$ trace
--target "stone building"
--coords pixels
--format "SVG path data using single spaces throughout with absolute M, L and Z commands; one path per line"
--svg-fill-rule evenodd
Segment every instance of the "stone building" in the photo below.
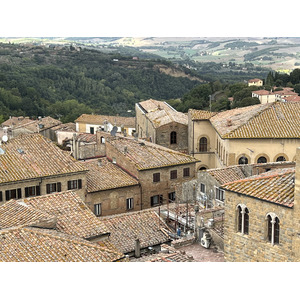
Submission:
M 197 168 L 201 170 L 211 168 L 218 168 L 226 166 L 241 164 L 261 163 L 281 161 L 291 161 L 295 160 L 295 149 L 300 146 L 300 102 L 288 103 L 275 102 L 275 103 L 262 104 L 239 108 L 217 113 L 212 113 L 204 111 L 189 110 L 189 154 L 202 161 L 197 164 Z
M 226 184 L 222 186 L 226 193 L 225 217 L 224 238 L 224 249 L 226 261 L 300 261 L 299 215 L 300 211 L 300 200 L 299 196 L 300 186 L 300 148 L 297 148 L 297 155 L 296 168 L 289 168 L 271 171 Z
M 90 133 L 95 134 L 97 130 L 101 130 L 106 132 L 110 132 L 115 125 L 117 128 L 117 132 L 127 133 L 126 135 L 132 136 L 135 131 L 135 117 L 125 117 L 115 116 L 99 115 L 83 114 L 75 120 L 76 126 L 76 131 L 83 133 Z
M 263 80 L 256 78 L 248 80 L 248 86 L 263 86 Z
M 0 205 L 11 199 L 19 199 L 25 197 L 43 195 L 72 189 L 77 191 L 82 200 L 85 200 L 86 180 L 86 173 L 87 171 L 81 163 L 73 159 L 68 153 L 61 150 L 48 139 L 39 134 L 28 134 L 21 135 L 8 141 L 0 146 Z
M 187 135 L 188 125 L 188 120 L 187 115 L 177 111 L 165 102 L 164 102 L 151 99 L 137 103 L 135 107 L 136 113 L 136 128 L 138 137 L 168 148 L 178 151 L 186 153 L 188 145 Z
M 121 168 L 104 157 L 105 158 L 93 159 L 83 162 L 84 166 L 89 169 L 87 176 L 87 188 L 86 203 L 95 214 L 95 215 L 100 216 L 112 215 L 125 212 L 139 210 L 141 209 L 141 192 L 139 182 L 136 178 L 126 172 Z
M 141 200 L 140 209 L 148 208 L 169 202 L 174 201 L 176 196 L 175 187 L 185 181 L 191 180 L 195 175 L 195 165 L 197 160 L 191 156 L 145 141 L 126 137 L 107 137 L 105 142 L 106 148 L 106 157 L 115 164 L 139 180 L 141 192 Z

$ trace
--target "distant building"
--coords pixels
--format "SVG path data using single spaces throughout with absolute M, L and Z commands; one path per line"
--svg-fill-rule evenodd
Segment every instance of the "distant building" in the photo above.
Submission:
M 276 98 L 276 94 L 274 92 L 265 90 L 259 90 L 257 91 L 253 91 L 252 93 L 252 97 L 254 97 L 258 98 L 261 104 L 270 103 L 277 101 Z
M 159 145 L 178 151 L 187 153 L 188 142 L 187 137 L 188 123 L 188 119 L 186 114 L 177 111 L 168 104 L 166 102 L 151 99 L 137 103 L 135 107 L 136 113 L 136 129 L 139 138 L 144 139 Z
M 95 134 L 97 130 L 108 132 L 110 132 L 115 125 L 117 128 L 117 132 L 121 132 L 126 134 L 126 135 L 130 136 L 134 133 L 135 129 L 135 118 L 133 117 L 108 116 L 104 115 L 99 115 L 83 114 L 75 120 L 76 126 L 76 131 L 83 133 L 90 133 Z
M 256 79 L 252 79 L 248 80 L 248 86 L 263 86 L 263 80 L 255 78 Z

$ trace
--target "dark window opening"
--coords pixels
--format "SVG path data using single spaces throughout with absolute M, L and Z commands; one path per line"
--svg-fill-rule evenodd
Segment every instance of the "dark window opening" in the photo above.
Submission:
M 150 198 L 151 202 L 151 206 L 155 206 L 159 205 L 163 203 L 163 196 L 161 195 L 157 195 L 153 196 Z
M 183 171 L 183 177 L 189 177 L 190 175 L 190 168 L 184 168 Z
M 279 156 L 276 160 L 276 162 L 286 161 L 285 157 L 283 156 Z
M 170 179 L 177 179 L 177 170 L 173 170 L 171 171 L 170 172 Z
M 153 182 L 160 182 L 160 173 L 154 173 L 153 176 Z
M 202 137 L 200 140 L 199 145 L 199 152 L 207 152 L 207 139 L 206 137 Z
M 241 156 L 243 157 L 239 158 L 238 164 L 248 164 L 248 158 L 244 156 Z
M 267 163 L 267 159 L 263 156 L 262 156 L 258 158 L 257 163 Z
M 170 144 L 177 144 L 177 133 L 174 131 L 173 130 L 170 134 Z

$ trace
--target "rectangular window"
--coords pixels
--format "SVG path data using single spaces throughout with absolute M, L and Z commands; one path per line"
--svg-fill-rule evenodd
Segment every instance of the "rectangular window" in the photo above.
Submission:
M 224 195 L 224 190 L 220 189 L 221 188 L 216 188 L 216 200 L 223 201 L 223 203 L 225 198 Z
M 177 199 L 176 198 L 175 192 L 172 192 L 168 194 L 169 202 L 173 202 Z
M 156 206 L 163 203 L 163 196 L 161 195 L 156 195 L 154 196 L 153 196 L 149 199 L 151 199 L 151 206 Z
M 133 209 L 133 205 L 134 203 L 133 198 L 127 198 L 126 201 L 126 209 L 129 210 Z
M 101 207 L 101 203 L 97 204 L 95 204 L 94 207 L 94 213 L 96 216 L 100 216 L 102 214 Z
M 153 176 L 153 182 L 160 182 L 160 173 L 154 173 Z
M 80 179 L 76 180 L 74 180 L 68 181 L 68 190 L 75 189 L 81 189 L 82 187 L 82 180 Z
M 205 184 L 201 183 L 200 186 L 200 192 L 205 193 Z
M 177 170 L 173 170 L 171 171 L 170 172 L 170 179 L 177 179 Z
M 29 187 L 25 187 L 25 197 L 37 196 L 40 195 L 40 187 L 38 186 L 31 186 Z
M 3 200 L 2 191 L 0 191 L 0 202 L 4 201 Z
M 190 168 L 184 168 L 183 171 L 183 177 L 189 177 L 190 175 Z
M 19 189 L 6 190 L 5 193 L 6 197 L 6 201 L 10 200 L 11 199 L 18 199 L 22 198 L 22 195 L 21 188 L 17 188 Z
M 90 127 L 90 133 L 93 134 L 94 134 L 94 127 Z

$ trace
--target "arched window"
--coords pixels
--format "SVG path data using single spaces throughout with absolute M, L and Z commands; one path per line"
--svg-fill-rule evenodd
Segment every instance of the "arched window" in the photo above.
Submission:
M 239 164 L 248 164 L 248 158 L 244 156 L 243 156 L 239 158 L 238 163 Z
M 173 130 L 170 134 L 170 144 L 176 144 L 177 142 L 177 133 L 174 131 Z
M 267 161 L 266 157 L 262 156 L 260 156 L 257 161 L 257 163 L 267 163 Z
M 249 234 L 249 212 L 248 208 L 244 205 L 238 205 L 237 210 L 238 208 L 237 226 L 237 231 L 243 234 Z
M 280 222 L 278 217 L 272 213 L 270 214 L 268 214 L 267 219 L 268 224 L 267 225 L 267 230 L 268 230 L 267 234 L 268 240 L 272 245 L 277 244 L 279 243 L 279 239 L 280 227 L 279 222 Z
M 283 156 L 279 156 L 276 160 L 276 162 L 286 161 L 286 158 Z
M 207 152 L 207 139 L 206 137 L 202 137 L 200 140 L 199 145 L 199 152 Z
M 200 167 L 199 170 L 202 171 L 206 170 L 208 168 L 204 167 Z

